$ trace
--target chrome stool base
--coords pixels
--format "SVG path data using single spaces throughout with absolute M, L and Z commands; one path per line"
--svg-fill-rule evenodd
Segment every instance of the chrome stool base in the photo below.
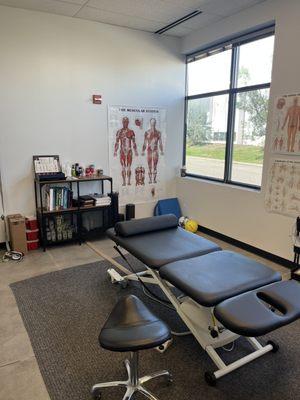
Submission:
M 150 391 L 143 386 L 146 382 L 159 377 L 165 377 L 168 382 L 172 382 L 172 377 L 170 373 L 166 370 L 164 370 L 147 375 L 141 378 L 138 377 L 138 352 L 130 352 L 130 360 L 126 359 L 124 363 L 127 371 L 128 377 L 128 381 L 119 381 L 103 383 L 95 384 L 92 389 L 92 395 L 95 400 L 101 399 L 101 389 L 111 387 L 121 387 L 126 388 L 126 392 L 122 400 L 130 400 L 135 392 L 139 392 L 147 398 L 151 400 L 159 400 Z

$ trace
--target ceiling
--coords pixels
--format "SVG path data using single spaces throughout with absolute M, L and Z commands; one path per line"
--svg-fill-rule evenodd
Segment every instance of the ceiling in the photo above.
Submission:
M 204 27 L 208 25 L 256 4 L 265 0 L 0 0 L 0 5 L 22 8 L 89 20 L 150 32 L 154 32 L 163 27 L 193 11 L 198 10 L 202 10 L 201 14 L 169 30 L 166 34 L 179 37 L 185 36 L 193 31 Z

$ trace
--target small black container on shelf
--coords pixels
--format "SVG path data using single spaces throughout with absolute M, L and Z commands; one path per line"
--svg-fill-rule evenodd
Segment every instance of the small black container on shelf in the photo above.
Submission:
M 115 225 L 118 220 L 118 194 L 113 192 L 113 185 L 112 178 L 108 176 L 103 175 L 98 177 L 90 177 L 74 179 L 51 181 L 35 179 L 35 193 L 36 211 L 41 229 L 41 242 L 44 250 L 49 246 L 64 243 L 77 241 L 78 243 L 91 238 L 99 237 L 109 228 Z M 90 182 L 99 183 L 101 194 L 104 196 L 105 182 L 108 182 L 109 186 L 108 194 L 103 197 L 99 194 L 95 195 L 95 202 L 82 202 L 77 199 L 86 199 L 86 196 L 81 196 L 81 187 L 84 182 Z
M 135 205 L 133 204 L 126 204 L 125 210 L 125 214 L 126 220 L 130 220 L 135 218 Z

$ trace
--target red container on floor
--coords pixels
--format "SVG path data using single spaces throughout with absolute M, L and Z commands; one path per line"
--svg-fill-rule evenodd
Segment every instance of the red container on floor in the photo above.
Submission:
M 36 230 L 26 230 L 26 234 L 27 240 L 28 241 L 38 240 L 39 238 L 39 229 L 34 229 Z
M 38 228 L 38 223 L 37 219 L 33 216 L 31 217 L 26 217 L 26 228 L 29 230 L 37 230 Z
M 35 250 L 39 248 L 39 239 L 36 240 L 28 241 L 27 240 L 27 245 L 28 251 Z

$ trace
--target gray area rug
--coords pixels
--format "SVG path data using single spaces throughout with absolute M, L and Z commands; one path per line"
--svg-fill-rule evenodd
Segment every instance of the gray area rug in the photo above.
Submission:
M 98 344 L 98 336 L 102 325 L 119 297 L 127 293 L 137 294 L 149 307 L 168 323 L 173 330 L 185 330 L 176 313 L 146 298 L 138 283 L 131 283 L 126 290 L 111 284 L 106 272 L 109 265 L 105 260 L 100 262 L 49 273 L 23 281 L 12 284 L 11 288 L 14 294 L 49 394 L 52 400 L 89 400 L 92 385 L 98 382 L 123 379 L 126 375 L 123 365 L 124 354 L 114 353 L 101 349 Z M 149 383 L 148 388 L 162 400 L 210 400 L 214 399 L 231 400 L 291 400 L 300 399 L 300 347 L 298 343 L 300 331 L 300 323 L 298 322 L 268 335 L 280 345 L 280 350 L 277 354 L 270 353 L 224 378 L 219 381 L 216 388 L 209 387 L 203 379 L 204 371 L 216 369 L 212 362 L 193 337 L 189 336 L 174 339 L 173 345 L 163 355 L 154 350 L 148 350 L 141 353 L 141 374 L 167 368 L 173 375 L 174 383 L 170 386 L 159 380 Z M 234 353 L 221 353 L 230 361 L 250 350 L 245 340 L 239 339 Z M 115 400 L 122 399 L 123 391 L 119 389 L 104 389 L 103 399 Z M 136 268 L 142 268 L 137 260 L 132 260 Z M 264 342 L 269 338 L 264 337 L 260 340 Z M 143 399 L 138 394 L 134 399 Z

